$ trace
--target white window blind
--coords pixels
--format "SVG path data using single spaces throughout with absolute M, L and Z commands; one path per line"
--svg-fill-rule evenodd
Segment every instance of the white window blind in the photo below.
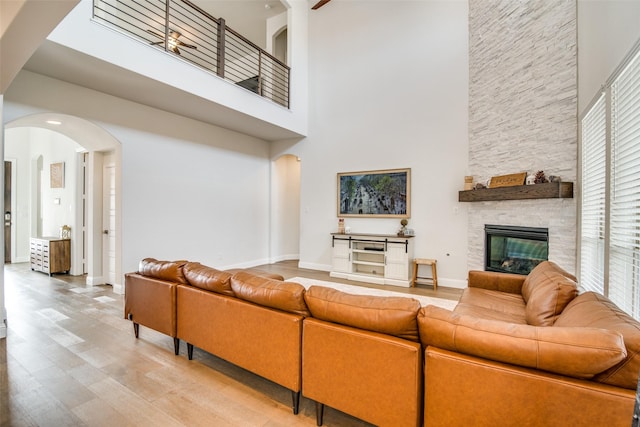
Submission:
M 636 318 L 640 318 L 640 159 L 640 57 L 637 55 L 611 84 L 611 146 L 612 150 L 611 169 L 609 284 L 609 298 L 621 308 Z
M 583 170 L 582 183 L 581 218 L 580 285 L 584 290 L 604 293 L 604 265 L 606 182 L 606 96 L 602 94 L 581 122 L 582 142 L 582 166 Z

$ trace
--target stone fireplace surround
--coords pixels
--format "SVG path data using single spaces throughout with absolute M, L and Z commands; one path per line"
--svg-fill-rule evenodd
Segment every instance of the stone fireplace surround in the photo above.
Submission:
M 474 183 L 483 182 L 494 176 L 526 171 L 531 175 L 542 169 L 547 176 L 556 174 L 564 181 L 577 181 L 577 96 L 576 5 L 574 0 L 516 2 L 469 0 L 469 145 L 468 174 L 474 177 Z M 549 228 L 549 258 L 567 271 L 576 273 L 576 235 L 577 215 L 575 198 L 560 199 L 513 200 L 465 203 L 468 208 L 468 269 L 484 270 L 484 225 L 489 224 Z

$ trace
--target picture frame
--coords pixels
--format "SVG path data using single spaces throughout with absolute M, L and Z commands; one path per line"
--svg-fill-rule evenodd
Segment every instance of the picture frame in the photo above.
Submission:
M 411 186 L 411 168 L 395 169 L 337 173 L 337 217 L 387 217 L 410 218 Z
M 50 163 L 50 188 L 64 188 L 64 177 L 65 173 L 64 168 L 64 162 L 60 162 L 56 163 Z

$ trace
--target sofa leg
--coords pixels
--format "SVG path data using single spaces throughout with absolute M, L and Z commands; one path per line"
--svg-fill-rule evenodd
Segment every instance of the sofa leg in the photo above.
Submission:
M 323 424 L 323 420 L 324 404 L 317 402 L 316 403 L 316 416 L 317 426 L 322 426 Z
M 192 360 L 193 356 L 193 344 L 187 343 L 188 359 L 191 360 Z
M 179 355 L 179 348 L 180 340 L 178 338 L 174 338 L 174 351 L 176 356 Z
M 297 415 L 299 411 L 299 407 L 300 397 L 301 392 L 299 390 L 298 392 L 292 391 L 293 412 L 294 415 Z
M 133 322 L 133 323 L 135 339 L 139 337 L 139 324 L 133 321 L 133 315 L 132 313 L 128 313 L 127 318 L 129 320 Z

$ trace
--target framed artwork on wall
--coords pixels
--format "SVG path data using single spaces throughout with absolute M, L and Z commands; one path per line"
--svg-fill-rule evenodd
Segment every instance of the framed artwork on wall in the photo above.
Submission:
M 410 217 L 410 175 L 411 169 L 395 169 L 372 171 L 337 173 L 337 195 L 338 217 L 397 217 L 406 218 Z
M 64 188 L 64 162 L 60 162 L 58 163 L 51 163 L 50 168 L 50 188 Z

